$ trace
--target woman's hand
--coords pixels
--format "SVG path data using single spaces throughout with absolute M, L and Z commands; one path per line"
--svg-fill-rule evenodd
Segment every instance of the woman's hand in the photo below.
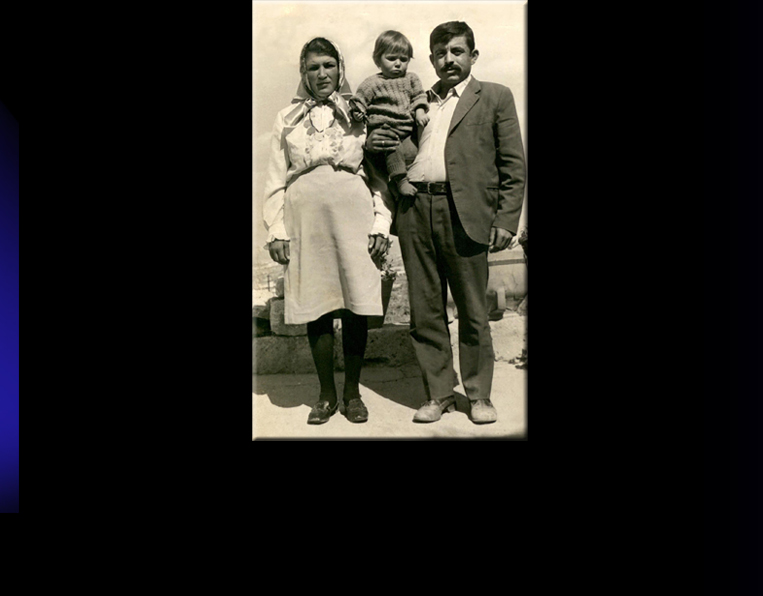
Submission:
M 389 240 L 381 235 L 369 235 L 369 242 L 368 249 L 371 257 L 374 262 L 378 262 L 387 251 L 389 246 Z
M 272 259 L 280 264 L 285 265 L 289 263 L 290 255 L 289 241 L 275 240 L 269 244 L 269 252 Z
M 400 142 L 395 132 L 391 130 L 386 123 L 382 127 L 374 129 L 368 136 L 366 140 L 366 148 L 371 152 L 378 153 L 376 152 L 388 153 L 393 151 L 399 146 Z

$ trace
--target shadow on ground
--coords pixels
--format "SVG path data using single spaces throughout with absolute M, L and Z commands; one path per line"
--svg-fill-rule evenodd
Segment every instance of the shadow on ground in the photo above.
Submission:
M 427 400 L 420 372 L 409 369 L 382 369 L 371 367 L 364 369 L 361 378 L 361 397 L 365 388 L 392 402 L 408 408 L 414 411 L 419 409 Z M 284 408 L 291 408 L 306 405 L 311 407 L 316 403 L 320 390 L 317 375 L 302 374 L 288 376 L 289 381 L 285 384 L 283 375 L 252 375 L 252 393 L 259 395 L 267 395 L 272 404 Z M 457 410 L 468 415 L 470 411 L 469 403 L 466 396 L 456 391 L 455 393 Z M 336 386 L 340 401 L 344 384 L 343 373 L 336 373 Z
M 363 385 L 380 396 L 393 402 L 411 409 L 416 410 L 421 407 L 425 400 L 422 382 L 420 377 L 413 377 L 390 382 L 368 381 L 365 382 L 361 381 L 361 394 Z
M 420 372 L 416 373 L 401 379 L 390 382 L 386 382 L 373 380 L 369 381 L 362 381 L 361 385 L 367 387 L 384 398 L 414 410 L 418 410 L 427 400 L 426 393 Z M 458 373 L 456 373 L 456 384 L 454 388 L 454 395 L 456 399 L 456 411 L 469 415 L 470 411 L 469 400 L 465 395 L 455 390 L 459 383 L 458 378 Z
M 311 375 L 293 375 L 300 378 L 299 382 L 284 384 L 266 376 L 252 375 L 252 393 L 259 395 L 267 395 L 272 404 L 284 408 L 292 408 L 304 405 L 311 406 L 316 403 L 320 387 L 316 374 L 312 380 Z
M 454 391 L 454 395 L 456 400 L 456 410 L 469 416 L 471 409 L 468 398 L 463 394 L 457 391 Z
M 394 403 L 416 410 L 423 404 L 426 398 L 420 374 L 411 372 L 410 366 L 405 375 L 400 369 L 378 368 L 370 367 L 363 370 L 360 386 L 362 396 L 365 388 Z M 252 375 L 252 392 L 257 395 L 267 395 L 272 404 L 284 408 L 291 408 L 306 405 L 312 407 L 318 399 L 320 386 L 317 375 L 303 374 L 299 375 Z M 344 373 L 338 372 L 335 377 L 337 391 L 340 401 L 344 384 Z

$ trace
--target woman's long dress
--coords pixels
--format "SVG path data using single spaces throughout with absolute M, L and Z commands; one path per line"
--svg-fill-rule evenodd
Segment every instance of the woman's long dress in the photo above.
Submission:
M 315 106 L 308 116 L 292 127 L 284 125 L 284 118 L 292 109 L 288 108 L 278 114 L 274 129 L 266 188 L 264 219 L 270 233 L 268 239 L 290 239 L 290 260 L 284 271 L 285 319 L 286 324 L 300 324 L 312 321 L 327 313 L 346 308 L 357 315 L 382 315 L 380 274 L 368 251 L 369 233 L 388 233 L 390 220 L 389 197 L 380 192 L 383 187 L 374 177 L 375 193 L 369 187 L 368 178 L 362 166 L 365 129 L 361 123 L 348 124 L 335 116 L 330 106 Z

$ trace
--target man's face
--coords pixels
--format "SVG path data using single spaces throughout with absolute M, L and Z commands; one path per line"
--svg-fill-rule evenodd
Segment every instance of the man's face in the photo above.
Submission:
M 443 91 L 457 85 L 469 76 L 472 65 L 476 62 L 478 55 L 477 49 L 470 52 L 465 36 L 453 37 L 449 42 L 436 44 L 433 48 L 430 59 L 441 82 Z

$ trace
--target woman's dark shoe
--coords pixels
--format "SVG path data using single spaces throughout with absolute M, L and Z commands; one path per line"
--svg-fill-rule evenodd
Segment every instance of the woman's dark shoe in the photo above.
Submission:
M 368 412 L 366 407 L 359 396 L 344 402 L 345 406 L 345 415 L 350 422 L 357 423 L 368 421 Z
M 313 407 L 308 417 L 308 424 L 322 424 L 328 421 L 331 416 L 337 411 L 338 406 L 338 402 L 331 406 L 330 406 L 329 402 L 324 400 L 316 403 Z

